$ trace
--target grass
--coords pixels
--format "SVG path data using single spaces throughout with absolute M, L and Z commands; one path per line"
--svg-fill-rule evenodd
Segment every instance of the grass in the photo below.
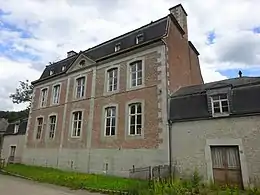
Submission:
M 104 175 L 99 175 L 79 173 L 59 170 L 57 169 L 43 167 L 31 166 L 19 164 L 10 164 L 3 170 L 13 173 L 29 178 L 36 181 L 64 186 L 74 189 L 84 189 L 102 192 L 105 190 L 109 190 L 122 192 L 126 192 L 130 195 L 260 195 L 260 189 L 256 188 L 251 189 L 247 189 L 243 191 L 237 188 L 233 187 L 223 186 L 221 187 L 216 185 L 212 182 L 209 184 L 205 184 L 201 182 L 201 178 L 196 170 L 188 179 L 173 178 L 162 180 L 155 180 L 150 182 L 146 181 L 122 178 L 112 176 Z
M 95 189 L 99 191 L 100 189 L 105 190 L 109 190 L 125 192 L 137 188 L 148 188 L 148 181 L 143 181 L 131 179 L 121 178 L 112 176 L 104 175 L 99 175 L 79 173 L 59 170 L 58 169 L 42 167 L 25 165 L 19 164 L 10 164 L 4 168 L 4 170 L 13 173 L 29 178 L 36 181 L 58 185 L 68 187 L 74 189 L 90 189 L 94 190 Z

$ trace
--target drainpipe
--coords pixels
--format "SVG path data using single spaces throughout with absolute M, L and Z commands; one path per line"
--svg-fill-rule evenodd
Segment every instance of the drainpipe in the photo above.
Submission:
M 171 147 L 172 139 L 172 129 L 171 131 L 172 127 L 172 122 L 169 118 L 168 120 L 168 124 L 169 136 L 169 160 L 170 172 L 172 175 L 172 145 Z

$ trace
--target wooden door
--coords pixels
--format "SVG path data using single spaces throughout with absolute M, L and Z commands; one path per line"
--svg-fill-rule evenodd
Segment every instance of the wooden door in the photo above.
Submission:
M 11 163 L 13 163 L 15 158 L 16 146 L 11 146 L 9 160 L 7 160 Z
M 227 184 L 233 186 L 237 186 L 243 189 L 242 180 L 241 167 L 240 162 L 239 151 L 237 146 L 212 146 L 211 149 L 212 162 L 213 172 L 214 182 L 218 184 L 223 185 Z

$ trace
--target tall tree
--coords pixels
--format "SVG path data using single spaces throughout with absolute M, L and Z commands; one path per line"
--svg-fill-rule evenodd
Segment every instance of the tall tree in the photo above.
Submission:
M 15 93 L 10 95 L 9 97 L 12 99 L 13 103 L 18 104 L 25 103 L 29 103 L 29 108 L 31 104 L 31 100 L 33 91 L 33 87 L 30 83 L 29 80 L 25 80 L 27 81 L 20 81 L 20 83 L 18 87 L 17 89 L 16 87 L 16 91 Z

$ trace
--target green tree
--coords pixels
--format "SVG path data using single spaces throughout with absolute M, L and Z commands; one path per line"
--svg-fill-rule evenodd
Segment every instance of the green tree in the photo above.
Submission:
M 27 81 L 20 81 L 20 83 L 18 87 L 17 89 L 16 87 L 16 91 L 15 93 L 10 95 L 9 97 L 12 99 L 13 103 L 17 104 L 24 103 L 29 103 L 29 108 L 31 104 L 31 100 L 33 91 L 33 87 L 30 83 L 29 80 L 25 80 Z

